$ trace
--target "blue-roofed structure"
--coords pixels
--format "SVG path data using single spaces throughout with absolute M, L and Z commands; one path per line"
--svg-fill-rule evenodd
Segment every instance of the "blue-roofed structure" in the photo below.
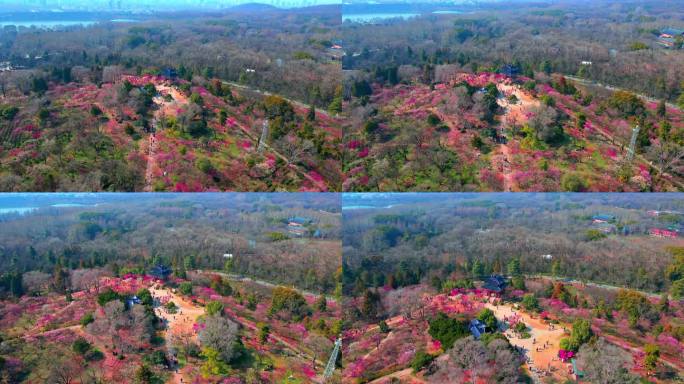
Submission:
M 520 73 L 520 69 L 519 67 L 514 65 L 506 64 L 501 69 L 501 73 L 509 77 L 515 77 L 519 75 Z
M 172 272 L 172 270 L 167 266 L 159 264 L 159 265 L 154 266 L 150 271 L 150 275 L 160 279 L 166 279 Z
M 483 288 L 496 293 L 500 293 L 504 291 L 507 285 L 507 281 L 506 278 L 500 275 L 493 275 L 485 279 L 484 283 Z
M 669 27 L 662 30 L 661 33 L 669 35 L 673 37 L 678 36 L 684 36 L 684 30 L 682 29 L 678 29 Z
M 138 305 L 142 304 L 142 302 L 137 296 L 133 296 L 127 299 L 127 307 L 131 307 L 134 305 Z
M 306 226 L 312 223 L 313 221 L 312 219 L 304 217 L 290 217 L 288 220 L 288 232 L 292 235 L 299 237 L 305 236 L 308 232 Z
M 484 323 L 477 319 L 473 319 L 470 323 L 469 329 L 471 333 L 474 337 L 475 339 L 479 339 L 480 338 L 482 334 L 486 333 L 486 326 Z
M 290 224 L 307 225 L 311 223 L 312 223 L 313 220 L 309 218 L 303 217 L 291 217 L 287 220 Z
M 613 215 L 607 214 L 597 214 L 593 216 L 592 217 L 592 221 L 597 222 L 611 222 L 615 220 L 617 218 Z
M 661 32 L 657 40 L 658 44 L 668 48 L 680 48 L 681 46 L 682 39 L 684 39 L 684 30 L 673 28 L 664 28 Z
M 175 80 L 177 77 L 178 76 L 176 70 L 172 68 L 166 68 L 162 71 L 162 75 L 167 78 L 173 80 Z

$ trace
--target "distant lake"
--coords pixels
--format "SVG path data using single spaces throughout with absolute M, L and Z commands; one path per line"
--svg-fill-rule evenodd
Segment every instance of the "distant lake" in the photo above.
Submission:
M 50 29 L 56 29 L 60 27 L 77 26 L 77 25 L 84 26 L 88 26 L 93 25 L 98 22 L 96 21 L 42 21 L 0 21 L 0 27 L 11 26 L 31 28 L 32 27 L 49 30 Z
M 30 28 L 34 28 L 46 30 L 52 30 L 65 27 L 78 26 L 88 27 L 101 22 L 107 22 L 107 20 L 41 20 L 19 21 L 0 21 L 0 28 L 7 26 L 12 26 Z M 134 23 L 139 22 L 139 20 L 123 18 L 110 19 L 109 22 L 116 23 Z
M 343 13 L 342 18 L 343 22 L 347 21 L 357 23 L 370 23 L 383 20 L 396 18 L 407 19 L 414 17 L 420 16 L 420 13 L 358 13 L 360 14 Z
M 343 205 L 341 210 L 349 210 L 370 209 L 387 209 L 395 207 L 396 205 L 379 206 L 363 205 Z
M 23 215 L 34 212 L 41 208 L 64 208 L 87 207 L 91 206 L 94 207 L 100 204 L 90 204 L 68 203 L 58 203 L 47 206 L 39 207 L 12 207 L 0 208 L 0 215 L 9 214 L 18 214 Z
M 434 14 L 461 14 L 464 12 L 452 10 L 440 10 L 432 12 Z

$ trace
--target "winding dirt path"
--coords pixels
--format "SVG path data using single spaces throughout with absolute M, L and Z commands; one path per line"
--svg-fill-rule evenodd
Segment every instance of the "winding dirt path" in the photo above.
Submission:
M 512 171 L 510 159 L 510 149 L 507 144 L 501 144 L 500 149 L 503 156 L 502 159 L 503 164 L 502 164 L 504 183 L 504 192 L 511 192 L 513 186 Z
M 148 139 L 147 152 L 147 159 L 145 177 L 145 183 L 144 192 L 152 192 L 153 188 L 152 184 L 153 180 L 154 170 L 156 166 L 156 155 L 158 144 L 157 140 L 154 133 L 149 135 Z
M 155 301 L 155 311 L 156 315 L 164 320 L 168 327 L 164 332 L 164 336 L 167 340 L 167 345 L 171 345 L 173 339 L 180 340 L 189 338 L 193 341 L 197 341 L 197 335 L 193 330 L 193 326 L 196 322 L 198 317 L 204 314 L 204 309 L 187 301 L 167 288 L 163 287 L 152 287 L 150 291 Z M 180 384 L 191 382 L 183 379 L 183 375 L 187 368 L 174 370 L 168 383 Z M 173 314 L 167 312 L 162 306 L 170 300 L 178 307 L 177 313 Z

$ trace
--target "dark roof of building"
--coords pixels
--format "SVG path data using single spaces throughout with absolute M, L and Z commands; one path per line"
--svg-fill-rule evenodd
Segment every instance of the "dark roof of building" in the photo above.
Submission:
M 171 68 L 165 68 L 163 71 L 163 75 L 166 77 L 177 77 L 177 73 L 175 69 Z
M 514 65 L 507 64 L 503 66 L 502 65 L 501 71 L 502 73 L 510 76 L 518 74 L 520 72 L 520 68 Z
M 150 270 L 150 274 L 156 277 L 162 277 L 164 278 L 171 274 L 172 270 L 168 267 L 164 265 L 156 265 Z
M 493 291 L 498 293 L 502 291 L 506 288 L 507 282 L 503 276 L 499 275 L 492 275 L 485 280 L 483 287 L 488 290 Z

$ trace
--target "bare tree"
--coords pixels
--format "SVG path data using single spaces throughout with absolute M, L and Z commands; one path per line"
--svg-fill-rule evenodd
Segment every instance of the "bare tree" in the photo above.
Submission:
M 212 348 L 218 351 L 224 362 L 230 362 L 240 352 L 236 350 L 236 343 L 239 339 L 239 333 L 238 324 L 228 319 L 222 317 L 217 315 L 207 317 L 204 329 L 199 333 L 198 337 L 202 346 Z
M 640 383 L 639 376 L 632 375 L 626 367 L 630 360 L 629 355 L 621 349 L 615 346 L 610 344 L 603 339 L 599 339 L 595 344 L 585 344 L 579 349 L 577 365 L 585 374 L 585 379 L 596 384 L 625 384 Z
M 655 166 L 664 173 L 673 173 L 677 175 L 682 175 L 684 172 L 684 147 L 673 142 L 663 142 L 659 141 L 652 144 L 649 149 L 647 154 L 648 158 L 653 159 Z
M 28 292 L 35 293 L 40 293 L 48 291 L 50 286 L 52 282 L 52 275 L 38 271 L 30 271 L 23 274 L 22 282 L 25 288 Z
M 100 282 L 101 278 L 110 275 L 105 269 L 97 268 L 92 269 L 79 269 L 71 271 L 71 288 L 78 290 L 89 290 L 94 288 L 97 293 L 99 293 Z

